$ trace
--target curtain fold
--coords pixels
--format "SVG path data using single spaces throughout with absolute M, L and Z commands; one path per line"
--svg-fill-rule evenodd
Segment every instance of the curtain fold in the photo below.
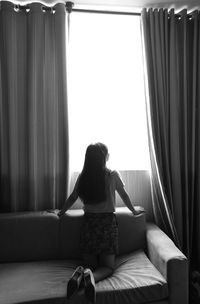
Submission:
M 54 10 L 44 10 L 41 3 L 31 3 L 28 9 L 13 9 L 16 7 L 10 2 L 1 2 L 0 17 L 0 105 L 1 112 L 0 121 L 1 130 L 0 135 L 1 177 L 0 212 L 34 210 L 43 210 L 47 208 L 59 208 L 67 196 L 68 158 L 68 135 L 66 59 L 66 10 L 64 4 L 55 4 Z
M 197 263 L 200 267 L 199 252 L 200 229 L 199 224 L 200 220 L 199 203 L 200 175 L 199 160 L 200 151 L 199 107 L 199 100 L 200 88 L 199 84 L 200 74 L 200 29 L 199 12 L 195 11 L 189 16 L 187 10 L 183 10 L 180 15 L 175 15 L 174 10 L 156 9 L 144 9 L 141 16 L 147 72 L 148 96 L 147 107 L 149 120 L 148 122 L 151 162 L 155 218 L 159 224 L 181 247 L 190 260 L 191 264 Z M 158 194 L 162 192 L 162 197 Z
M 160 18 L 157 11 L 155 11 L 155 18 L 154 20 L 153 10 L 149 10 L 149 12 L 143 9 L 142 16 L 142 30 L 144 47 L 144 59 L 147 70 L 147 77 L 146 82 L 147 90 L 146 101 L 148 130 L 149 146 L 151 169 L 151 177 L 152 199 L 154 215 L 156 222 L 175 242 L 178 246 L 179 244 L 173 218 L 173 213 L 170 208 L 171 196 L 172 196 L 170 184 L 168 182 L 170 179 L 170 174 L 169 161 L 166 155 L 168 153 L 168 149 L 167 145 L 169 128 L 169 108 L 167 104 L 169 87 L 168 78 L 169 69 L 168 68 L 168 40 L 166 39 L 168 36 L 168 25 L 167 27 L 168 12 L 163 10 L 160 11 Z M 167 183 L 164 180 L 163 172 L 165 172 Z M 167 162 L 162 162 L 163 157 Z M 163 30 L 163 35 L 159 32 Z M 163 132 L 163 127 L 167 131 Z M 164 182 L 167 189 L 164 188 Z M 151 103 L 155 101 L 154 105 Z

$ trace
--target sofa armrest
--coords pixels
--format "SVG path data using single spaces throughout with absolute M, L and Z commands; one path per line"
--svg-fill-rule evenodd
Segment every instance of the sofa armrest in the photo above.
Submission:
M 188 304 L 188 261 L 184 254 L 177 248 L 173 242 L 159 227 L 152 223 L 147 223 L 147 233 L 146 237 L 147 241 L 147 253 L 149 258 L 153 264 L 165 278 L 168 284 L 169 294 L 169 304 Z

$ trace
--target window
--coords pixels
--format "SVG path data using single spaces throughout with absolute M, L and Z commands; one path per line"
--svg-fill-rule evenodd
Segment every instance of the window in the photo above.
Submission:
M 68 59 L 69 75 L 68 73 L 69 111 L 70 155 L 70 169 L 72 172 L 81 171 L 83 165 L 85 152 L 86 148 L 89 144 L 101 141 L 108 146 L 110 154 L 109 167 L 118 170 L 149 170 L 149 161 L 145 107 L 142 54 L 140 28 L 140 19 L 136 16 L 97 14 L 77 13 L 73 12 L 70 17 L 70 34 Z

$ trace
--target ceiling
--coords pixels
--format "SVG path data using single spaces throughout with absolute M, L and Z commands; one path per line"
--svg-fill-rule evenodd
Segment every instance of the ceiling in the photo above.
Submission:
M 173 8 L 177 11 L 181 10 L 185 8 L 189 10 L 200 9 L 200 0 L 13 0 L 14 3 L 22 3 L 39 2 L 46 4 L 52 5 L 59 2 L 64 3 L 67 1 L 72 1 L 74 4 L 74 8 L 88 8 L 99 9 L 131 11 L 140 11 L 144 7 L 151 8 L 149 7 L 158 8 L 169 8 L 167 9 Z M 13 1 L 9 0 L 7 1 Z
M 136 8 L 141 10 L 144 7 L 153 7 L 174 8 L 178 10 L 185 8 L 190 9 L 200 8 L 200 1 L 198 0 L 147 0 L 74 0 L 75 5 L 85 5 L 100 6 L 107 6 L 114 7 L 112 6 L 123 7 L 129 9 Z M 48 0 L 46 1 L 50 1 L 52 0 Z

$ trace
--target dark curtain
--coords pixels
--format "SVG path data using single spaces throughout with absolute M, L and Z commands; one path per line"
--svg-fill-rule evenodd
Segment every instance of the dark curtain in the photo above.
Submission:
M 68 132 L 67 109 L 66 66 L 66 10 L 64 4 L 56 4 L 53 9 L 47 9 L 40 3 L 29 4 L 27 8 L 16 8 L 13 3 L 2 1 L 0 12 L 0 191 L 0 212 L 40 210 L 48 208 L 59 208 L 64 203 L 67 193 L 68 157 Z
M 155 193 L 154 208 L 156 221 L 163 227 L 169 235 L 173 235 L 175 241 L 179 242 L 181 248 L 190 260 L 190 265 L 200 266 L 200 104 L 200 26 L 199 11 L 194 11 L 190 16 L 185 9 L 179 15 L 175 15 L 174 10 L 144 9 L 141 17 L 145 51 L 145 55 L 147 71 L 148 97 L 147 105 L 149 121 L 148 125 L 150 138 L 150 152 L 151 156 L 153 192 Z M 158 194 L 162 191 L 163 197 Z M 157 173 L 160 179 L 158 183 Z M 176 232 L 178 236 L 177 241 Z

